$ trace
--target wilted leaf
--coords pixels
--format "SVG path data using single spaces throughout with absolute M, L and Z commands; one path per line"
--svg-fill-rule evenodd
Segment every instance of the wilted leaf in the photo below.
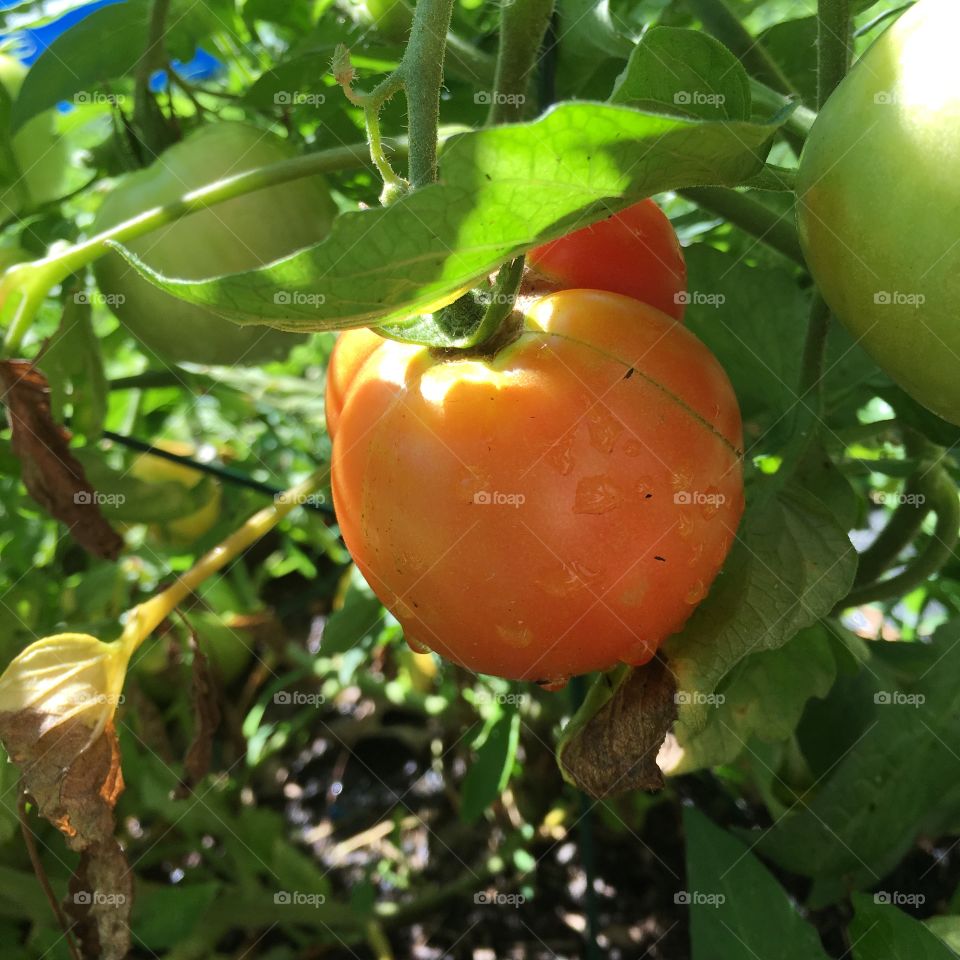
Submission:
M 665 663 L 658 658 L 639 668 L 621 667 L 598 678 L 583 704 L 565 730 L 557 749 L 558 762 L 564 778 L 592 796 L 602 798 L 638 789 L 659 791 L 664 783 L 656 759 L 667 732 L 676 715 L 674 678 Z
M 51 822 L 64 836 L 69 847 L 82 854 L 65 907 L 78 924 L 77 933 L 86 957 L 102 960 L 123 960 L 130 948 L 129 914 L 132 904 L 132 879 L 121 848 L 114 836 L 114 807 L 123 787 L 119 748 L 112 721 L 96 740 L 90 741 L 91 728 L 78 716 L 51 728 L 44 714 L 27 708 L 16 713 L 0 712 L 0 735 L 13 761 L 21 768 L 25 789 L 41 816 Z
M 12 449 L 21 462 L 23 482 L 33 499 L 52 516 L 65 524 L 73 537 L 88 551 L 98 557 L 115 560 L 123 546 L 123 540 L 105 521 L 98 506 L 96 493 L 87 480 L 82 466 L 70 451 L 68 432 L 53 420 L 50 407 L 48 383 L 42 374 L 27 361 L 15 360 L 0 363 L 0 381 L 12 431 Z

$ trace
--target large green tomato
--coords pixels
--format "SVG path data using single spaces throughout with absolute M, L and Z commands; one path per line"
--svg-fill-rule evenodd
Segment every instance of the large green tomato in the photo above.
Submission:
M 196 280 L 254 269 L 322 241 L 337 211 L 322 177 L 312 177 L 263 189 L 202 210 L 127 244 L 151 268 L 171 277 Z M 120 320 L 147 346 L 168 359 L 210 364 L 257 364 L 284 357 L 299 337 L 264 326 L 241 326 L 211 310 L 186 303 L 151 285 L 116 252 L 97 260 L 95 272 L 100 290 Z M 248 124 L 229 122 L 206 126 L 165 152 L 152 166 L 127 177 L 104 201 L 93 228 L 102 231 L 154 207 L 166 204 L 201 186 L 291 157 L 294 152 L 280 139 Z
M 56 199 L 60 195 L 67 163 L 66 143 L 56 135 L 53 112 L 45 112 L 29 121 L 14 137 L 12 143 L 13 156 L 21 173 L 20 179 L 0 190 L 0 221 L 7 220 L 28 208 Z M 18 94 L 27 70 L 18 60 L 0 53 L 0 83 L 12 100 Z
M 960 424 L 960 99 L 960 72 L 955 67 L 957 38 L 960 34 L 960 4 L 955 0 L 921 0 L 876 41 L 831 96 L 816 121 L 802 155 L 798 183 L 798 215 L 802 244 L 811 270 L 828 304 L 878 364 L 918 401 L 953 423 Z

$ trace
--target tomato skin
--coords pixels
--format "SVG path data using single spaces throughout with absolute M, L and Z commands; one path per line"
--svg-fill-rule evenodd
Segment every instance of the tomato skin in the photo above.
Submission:
M 604 290 L 629 296 L 648 304 L 679 320 L 683 319 L 687 286 L 686 267 L 679 241 L 670 221 L 652 199 L 646 199 L 603 220 L 536 248 L 528 253 L 527 262 L 534 271 L 562 288 L 587 288 Z
M 336 207 L 322 178 L 312 177 L 259 190 L 194 213 L 126 244 L 151 267 L 171 277 L 202 279 L 256 268 L 319 242 L 327 235 Z M 147 346 L 168 359 L 210 364 L 257 364 L 284 357 L 302 337 L 265 326 L 236 324 L 215 312 L 180 300 L 153 286 L 117 253 L 110 253 L 96 261 L 95 273 L 101 292 L 118 298 L 112 309 L 131 332 Z M 124 179 L 106 198 L 94 222 L 94 232 L 102 231 L 153 207 L 179 199 L 184 193 L 220 179 L 288 159 L 295 154 L 286 142 L 246 123 L 226 122 L 204 126 L 160 156 L 153 165 Z
M 920 0 L 873 44 L 829 98 L 812 129 L 801 158 L 797 187 L 799 232 L 806 259 L 819 288 L 832 310 L 881 368 L 918 401 L 954 424 L 960 424 L 960 380 L 957 376 L 960 334 L 956 311 L 960 300 L 960 247 L 956 243 L 960 218 L 960 75 L 951 65 L 956 58 L 955 39 L 960 31 L 960 6 L 952 0 Z
M 603 291 L 570 289 L 539 300 L 528 310 L 522 335 L 491 359 L 436 359 L 428 349 L 386 341 L 369 356 L 350 389 L 333 444 L 332 487 L 338 519 L 347 548 L 375 592 L 401 623 L 409 642 L 479 672 L 519 679 L 553 681 L 623 663 L 644 664 L 665 638 L 679 629 L 710 587 L 729 550 L 742 510 L 741 417 L 729 381 L 712 354 L 683 325 L 640 301 Z
M 367 328 L 355 328 L 343 332 L 338 335 L 328 362 L 325 392 L 325 410 L 328 434 L 332 438 L 335 433 L 348 389 L 362 366 L 373 352 L 384 343 L 384 338 Z
M 0 191 L 0 220 L 6 220 L 27 208 L 51 201 L 62 195 L 63 175 L 68 163 L 68 155 L 65 141 L 56 135 L 54 113 L 47 110 L 27 122 L 14 136 L 11 143 L 13 156 L 20 171 L 20 178 Z M 0 83 L 12 99 L 16 99 L 28 70 L 18 60 L 0 53 Z

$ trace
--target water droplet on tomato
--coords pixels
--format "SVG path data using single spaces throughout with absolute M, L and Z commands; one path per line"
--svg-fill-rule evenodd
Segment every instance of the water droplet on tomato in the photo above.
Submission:
M 649 662 L 656 651 L 656 644 L 649 640 L 639 639 L 632 643 L 622 658 L 622 662 L 630 666 L 640 666 Z
M 617 440 L 624 430 L 623 424 L 612 415 L 606 408 L 596 407 L 587 415 L 587 424 L 591 445 L 602 452 L 608 454 L 612 452 Z
M 592 567 L 582 560 L 573 560 L 550 568 L 537 578 L 536 582 L 546 593 L 558 598 L 568 597 L 590 586 L 603 577 L 603 570 Z
M 430 647 L 418 639 L 404 632 L 404 638 L 408 646 L 414 653 L 421 654 L 427 654 L 432 652 Z
M 511 646 L 521 648 L 526 648 L 530 646 L 533 640 L 533 635 L 531 630 L 521 622 L 515 625 L 505 626 L 498 626 L 496 629 L 497 634 L 500 639 Z
M 573 510 L 577 514 L 603 515 L 620 507 L 623 501 L 622 493 L 612 479 L 605 475 L 584 478 L 578 483 Z
M 703 540 L 694 543 L 691 548 L 691 552 L 688 564 L 690 566 L 694 566 L 698 564 L 703 556 L 704 548 Z
M 697 580 L 686 594 L 684 599 L 687 604 L 694 605 L 700 603 L 706 595 L 707 590 L 702 580 Z
M 706 519 L 711 519 L 718 513 L 724 498 L 720 492 L 714 485 L 707 488 L 702 498 L 701 507 L 701 515 Z
M 679 518 L 677 524 L 679 536 L 684 539 L 690 538 L 695 528 L 695 523 L 692 517 L 687 513 L 682 513 Z
M 619 597 L 620 602 L 627 606 L 640 606 L 646 598 L 649 586 L 649 582 L 645 579 L 638 579 L 628 583 L 626 587 L 620 592 Z
M 551 445 L 546 455 L 547 462 L 556 469 L 561 475 L 565 476 L 569 474 L 573 467 L 573 458 L 572 447 L 575 435 L 570 431 Z

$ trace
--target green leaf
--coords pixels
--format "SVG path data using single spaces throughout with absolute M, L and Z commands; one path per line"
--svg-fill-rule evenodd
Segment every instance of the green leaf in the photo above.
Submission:
M 462 792 L 461 819 L 467 823 L 474 823 L 506 787 L 512 771 L 519 739 L 520 716 L 513 705 L 506 705 L 488 727 L 485 739 L 477 752 L 476 759 L 469 769 L 463 783 Z
M 693 960 L 732 960 L 736 958 L 776 958 L 780 960 L 827 960 L 815 929 L 800 917 L 775 879 L 741 842 L 717 827 L 693 807 L 684 807 L 687 862 L 687 890 L 680 892 L 678 902 L 690 903 L 692 954 Z
M 221 888 L 221 884 L 217 882 L 189 883 L 177 887 L 138 883 L 132 920 L 138 942 L 149 951 L 163 951 L 175 946 L 192 932 L 202 920 Z
M 704 32 L 671 27 L 656 27 L 646 32 L 635 48 L 611 95 L 611 102 L 658 110 L 665 108 L 671 113 L 711 120 L 747 120 L 751 111 L 751 95 L 748 75 L 736 57 L 720 42 Z
M 146 46 L 149 5 L 143 0 L 129 0 L 99 9 L 55 39 L 32 66 L 25 79 L 12 111 L 12 130 L 18 130 L 33 117 L 61 101 L 70 101 L 82 97 L 88 100 L 111 82 L 131 74 Z
M 564 235 L 574 223 L 582 226 L 587 209 L 594 221 L 663 189 L 707 183 L 738 184 L 760 170 L 777 124 L 707 122 L 649 114 L 619 106 L 593 103 L 560 104 L 532 123 L 494 127 L 452 138 L 442 153 L 438 183 L 416 190 L 387 207 L 340 214 L 325 242 L 259 270 L 197 282 L 179 281 L 155 273 L 121 247 L 123 253 L 147 278 L 178 297 L 217 309 L 237 323 L 265 323 L 285 329 L 304 331 L 397 322 L 422 312 L 441 298 L 489 274 L 496 267 L 542 241 Z
M 758 480 L 724 570 L 683 631 L 668 640 L 664 648 L 677 679 L 679 707 L 678 736 L 688 739 L 700 732 L 708 723 L 713 707 L 708 699 L 722 681 L 747 655 L 782 647 L 801 630 L 827 614 L 852 585 L 857 560 L 845 529 L 838 524 L 830 508 L 795 482 L 778 491 L 775 480 Z
M 735 388 L 744 420 L 778 418 L 797 403 L 796 394 L 809 299 L 808 295 L 799 289 L 790 271 L 782 268 L 750 266 L 743 260 L 702 244 L 693 244 L 684 251 L 688 269 L 688 300 L 684 323 L 717 355 Z
M 890 647 L 913 648 L 909 672 L 919 679 L 900 689 L 886 679 L 886 690 L 869 683 L 863 695 L 872 699 L 873 713 L 865 728 L 831 768 L 808 805 L 779 820 L 760 841 L 760 850 L 788 870 L 811 877 L 842 877 L 846 885 L 876 885 L 910 848 L 920 830 L 933 829 L 954 810 L 951 794 L 960 778 L 960 690 L 955 679 L 960 673 L 960 646 L 957 642 L 959 624 L 954 622 L 938 631 L 932 644 L 895 644 Z M 859 713 L 865 705 L 851 702 L 847 710 Z
M 681 726 L 677 731 L 679 745 L 683 751 L 676 766 L 664 772 L 675 775 L 730 762 L 741 752 L 754 737 L 767 742 L 785 740 L 792 736 L 809 698 L 825 696 L 834 682 L 837 667 L 827 629 L 821 625 L 800 632 L 781 648 L 748 656 L 733 669 L 720 687 L 705 727 L 691 735 Z
M 771 26 L 759 36 L 758 42 L 779 66 L 793 87 L 807 104 L 815 107 L 817 100 L 817 47 L 818 25 L 815 15 L 791 20 L 784 20 Z
M 955 960 L 957 955 L 921 922 L 912 918 L 885 899 L 893 895 L 887 893 L 871 896 L 855 895 L 853 899 L 855 914 L 849 929 L 849 934 L 854 960 Z
M 378 634 L 383 621 L 384 611 L 379 601 L 355 566 L 351 570 L 351 577 L 341 607 L 332 613 L 325 624 L 321 645 L 323 655 L 328 656 L 347 651 L 366 641 L 372 641 Z

